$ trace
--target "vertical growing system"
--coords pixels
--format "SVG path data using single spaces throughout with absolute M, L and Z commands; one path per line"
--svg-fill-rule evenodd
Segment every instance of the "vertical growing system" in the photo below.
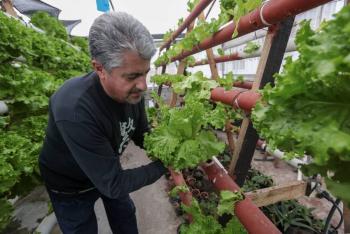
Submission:
M 217 189 L 222 190 L 238 191 L 243 184 L 248 171 L 259 136 L 264 137 L 271 148 L 277 148 L 284 151 L 289 158 L 306 155 L 311 155 L 313 159 L 311 164 L 303 167 L 305 175 L 320 174 L 325 178 L 328 189 L 336 196 L 346 202 L 350 202 L 350 177 L 346 171 L 350 164 L 350 40 L 350 9 L 347 5 L 331 20 L 323 24 L 319 30 L 313 31 L 308 23 L 303 21 L 293 46 L 287 43 L 292 29 L 295 15 L 321 5 L 330 1 L 272 0 L 262 3 L 255 1 L 221 1 L 221 13 L 216 21 L 205 22 L 200 14 L 211 1 L 200 1 L 194 8 L 188 17 L 159 49 L 167 49 L 158 58 L 154 65 L 162 68 L 162 74 L 153 77 L 153 81 L 157 83 L 161 89 L 162 85 L 170 85 L 174 92 L 169 106 L 156 97 L 158 108 L 154 117 L 156 127 L 146 138 L 147 151 L 151 155 L 162 160 L 171 170 L 176 183 L 185 184 L 178 173 L 182 169 L 200 166 Z M 234 54 L 211 57 L 207 50 L 208 59 L 204 61 L 195 61 L 191 55 L 231 40 L 266 27 L 268 27 L 255 79 L 252 83 L 235 79 L 229 75 L 221 78 L 216 76 L 215 63 L 246 58 L 247 54 Z M 237 143 L 232 150 L 232 159 L 227 173 L 215 160 L 208 165 L 206 161 L 224 149 L 213 133 L 213 129 L 228 128 L 227 121 L 237 117 L 237 110 L 243 119 Z M 249 233 L 275 233 L 279 232 L 252 202 L 248 197 L 235 204 L 235 214 Z M 205 78 L 201 72 L 184 76 L 185 67 L 205 64 L 211 64 L 212 79 Z M 287 58 L 283 71 L 279 72 L 285 51 L 296 47 L 300 55 L 298 59 Z M 188 30 L 184 39 L 170 47 L 172 41 L 197 18 L 201 19 L 192 30 Z M 176 61 L 180 62 L 177 75 L 165 74 L 167 64 Z M 192 201 L 184 188 L 181 192 L 188 205 Z M 176 101 L 177 94 L 184 98 L 182 102 Z M 245 88 L 238 89 L 232 86 Z

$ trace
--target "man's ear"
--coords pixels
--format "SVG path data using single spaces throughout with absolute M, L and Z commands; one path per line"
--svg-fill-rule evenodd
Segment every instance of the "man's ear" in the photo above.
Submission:
M 98 62 L 94 59 L 91 62 L 92 66 L 94 70 L 101 80 L 105 80 L 106 78 L 105 73 L 103 67 L 103 65 Z

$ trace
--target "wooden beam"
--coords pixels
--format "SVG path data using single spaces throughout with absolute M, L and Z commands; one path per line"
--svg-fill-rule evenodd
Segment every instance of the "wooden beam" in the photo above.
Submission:
M 11 0 L 4 0 L 0 1 L 0 2 L 2 10 L 11 15 L 17 18 L 18 16 L 13 7 L 13 4 Z
M 265 206 L 276 203 L 276 202 L 294 199 L 298 198 L 305 195 L 305 194 L 307 183 L 303 181 L 295 181 L 285 184 L 257 190 L 250 192 L 245 193 L 245 196 L 250 198 L 256 206 L 260 207 Z
M 266 36 L 260 59 L 256 76 L 253 85 L 252 90 L 256 90 L 263 87 L 268 83 L 273 83 L 273 75 L 279 72 L 280 66 L 282 63 L 283 58 L 292 27 L 293 27 L 294 17 L 290 17 L 277 25 L 270 26 Z M 235 178 L 238 185 L 243 186 L 246 177 L 254 154 L 257 141 L 259 137 L 250 120 L 248 114 L 243 120 L 232 160 L 228 171 L 232 178 Z
M 215 80 L 216 80 L 220 77 L 219 76 L 215 60 L 214 54 L 212 48 L 210 48 L 206 50 L 207 57 L 208 63 L 209 64 L 212 76 L 211 78 Z M 198 19 L 201 20 L 205 21 L 205 16 L 203 11 L 199 16 Z

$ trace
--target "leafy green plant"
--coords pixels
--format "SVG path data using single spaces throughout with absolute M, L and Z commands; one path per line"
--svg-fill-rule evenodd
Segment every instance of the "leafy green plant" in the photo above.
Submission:
M 199 2 L 199 0 L 188 0 L 187 5 L 188 6 L 187 11 L 190 12 L 194 9 L 194 8 Z
M 217 52 L 220 56 L 224 56 L 225 54 L 223 49 L 222 48 L 218 48 L 217 51 Z
M 171 29 L 170 29 L 164 33 L 163 38 L 163 42 L 165 42 L 170 39 L 171 35 L 174 31 Z
M 233 11 L 230 9 L 231 16 L 233 17 L 233 22 L 234 20 L 235 25 L 238 25 L 241 18 L 243 16 L 247 14 L 261 5 L 262 1 L 260 0 L 224 0 L 227 1 L 234 1 L 235 3 L 233 8 Z M 238 35 L 238 27 L 236 27 L 232 37 L 234 37 Z
M 286 58 L 286 63 L 281 74 L 276 75 L 275 87 L 267 86 L 262 91 L 262 100 L 257 104 L 252 113 L 254 126 L 263 137 L 268 140 L 269 146 L 288 152 L 288 158 L 306 154 L 313 156 L 313 163 L 302 167 L 307 175 L 319 173 L 326 178 L 327 188 L 335 195 L 346 201 L 350 201 L 350 176 L 348 172 L 350 165 L 350 103 L 350 40 L 349 36 L 350 30 L 350 6 L 346 6 L 337 14 L 334 19 L 326 23 L 315 33 L 311 28 L 309 22 L 303 22 L 301 28 L 297 34 L 296 41 L 297 48 L 300 54 L 299 58 L 294 61 L 290 58 Z
M 316 233 L 320 233 L 322 230 L 324 225 L 321 220 L 314 219 L 312 214 L 312 210 L 300 204 L 295 200 L 288 201 L 284 201 L 273 204 L 262 208 L 263 211 L 271 220 L 283 233 L 287 232 L 289 228 L 299 228 L 303 230 L 309 230 Z M 273 186 L 274 184 L 272 178 L 261 173 L 255 169 L 250 169 L 242 189 L 244 192 L 248 192 Z
M 266 188 L 270 187 L 274 185 L 272 178 L 261 173 L 257 170 L 252 168 L 252 169 L 249 170 L 244 184 L 242 188 L 242 189 L 244 192 L 248 192 L 264 188 Z
M 234 82 L 242 82 L 244 81 L 244 77 L 240 75 L 238 76 L 234 76 L 232 72 L 228 72 L 225 76 L 221 77 L 218 79 L 217 80 L 220 85 L 220 86 L 225 88 L 225 90 L 231 90 L 233 86 Z
M 309 230 L 315 233 L 321 233 L 324 225 L 323 221 L 314 219 L 312 215 L 312 209 L 307 208 L 301 205 L 295 200 L 291 200 L 289 201 L 284 201 L 273 204 L 262 208 L 263 211 L 282 232 L 285 233 L 291 228 L 300 228 L 304 230 Z
M 153 131 L 145 136 L 145 146 L 149 155 L 162 161 L 166 166 L 170 166 L 177 170 L 196 166 L 200 163 L 206 161 L 224 150 L 225 144 L 218 141 L 216 137 L 212 131 L 212 127 L 222 129 L 225 124 L 225 119 L 232 117 L 232 108 L 229 109 L 220 104 L 214 106 L 209 102 L 211 89 L 217 87 L 218 83 L 203 76 L 203 73 L 198 72 L 184 79 L 180 82 L 173 82 L 172 87 L 177 94 L 186 94 L 184 98 L 185 103 L 185 107 L 175 107 L 171 109 L 164 107 L 164 103 L 158 103 L 160 107 L 160 122 Z M 167 76 L 171 78 L 174 76 Z
M 189 224 L 181 226 L 180 233 L 183 234 L 192 234 L 196 233 L 213 234 L 234 234 L 247 233 L 242 225 L 234 215 L 224 228 L 217 220 L 219 215 L 224 214 L 232 214 L 235 203 L 242 199 L 242 195 L 238 192 L 234 193 L 230 191 L 221 191 L 220 194 L 221 200 L 220 198 L 219 204 L 221 204 L 220 209 L 222 213 L 218 213 L 214 215 L 204 215 L 202 211 L 198 202 L 193 199 L 190 206 L 182 205 L 183 208 L 186 213 L 191 214 L 193 218 L 193 222 Z
M 89 50 L 88 39 L 84 37 L 72 36 L 70 38 L 70 42 L 74 45 L 79 47 L 81 51 L 85 53 L 85 54 L 89 56 L 90 54 Z
M 172 74 L 168 74 L 164 73 L 166 74 L 157 75 L 153 75 L 151 78 L 151 82 L 153 82 L 157 84 L 157 85 L 166 84 L 170 84 L 179 82 L 185 79 L 185 76 L 183 75 Z
M 248 42 L 244 48 L 244 50 L 243 51 L 248 54 L 251 54 L 256 51 L 260 48 L 260 45 L 258 43 L 250 41 L 251 42 Z
M 179 186 L 175 186 L 169 193 L 170 196 L 173 197 L 177 196 L 178 193 L 183 192 L 188 192 L 190 191 L 188 187 L 186 185 L 183 185 Z
M 220 194 L 220 199 L 218 207 L 218 215 L 229 214 L 234 215 L 234 211 L 235 203 L 236 203 L 244 198 L 242 193 L 240 192 L 232 193 L 234 192 L 228 191 L 221 191 Z
M 11 218 L 11 214 L 13 210 L 13 208 L 9 202 L 5 199 L 4 198 L 0 198 L 0 211 L 1 209 L 0 216 L 0 230 L 1 230 L 5 229 Z
M 8 116 L 0 116 L 0 204 L 0 232 L 7 224 L 11 215 L 11 205 L 5 201 L 16 196 L 24 194 L 30 191 L 30 187 L 39 183 L 37 159 L 40 151 L 44 136 L 44 132 L 47 122 L 48 100 L 51 95 L 65 79 L 87 72 L 90 68 L 89 56 L 67 42 L 66 34 L 60 34 L 60 25 L 53 23 L 56 19 L 48 19 L 46 15 L 41 15 L 45 20 L 41 21 L 38 16 L 33 18 L 42 24 L 42 28 L 47 27 L 48 33 L 39 33 L 30 28 L 27 28 L 15 19 L 6 16 L 0 12 L 0 100 L 4 100 L 9 108 Z
M 37 27 L 43 30 L 49 35 L 53 37 L 62 39 L 66 41 L 68 40 L 68 35 L 66 31 L 65 26 L 58 20 L 52 17 L 46 12 L 39 11 L 34 13 L 31 17 L 31 21 L 30 22 Z

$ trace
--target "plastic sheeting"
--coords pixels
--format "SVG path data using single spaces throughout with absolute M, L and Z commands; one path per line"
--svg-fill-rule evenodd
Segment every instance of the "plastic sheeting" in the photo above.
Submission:
M 43 2 L 39 0 L 13 0 L 13 4 L 16 9 L 21 13 L 29 16 L 33 14 L 38 11 L 44 11 L 51 15 L 52 16 L 58 18 L 58 16 L 61 11 L 61 10 L 48 4 Z
M 65 26 L 68 34 L 70 35 L 72 30 L 77 24 L 81 23 L 81 22 L 80 18 L 79 20 L 60 20 Z
M 61 10 L 57 8 L 39 0 L 12 0 L 13 2 L 14 7 L 21 13 L 30 17 L 33 14 L 38 11 L 43 11 L 56 18 L 58 18 L 58 16 L 61 11 Z M 79 20 L 60 20 L 65 26 L 68 34 L 71 34 L 71 32 L 75 26 L 81 22 L 80 18 Z

